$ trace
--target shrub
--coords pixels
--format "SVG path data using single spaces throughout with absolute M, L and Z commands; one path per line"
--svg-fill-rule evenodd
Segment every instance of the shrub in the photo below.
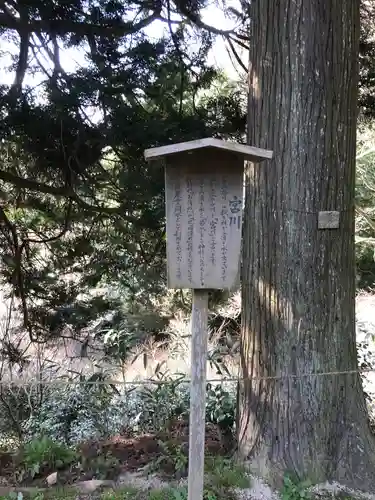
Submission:
M 40 473 L 43 468 L 48 467 L 49 470 L 55 470 L 70 464 L 75 461 L 77 457 L 75 452 L 63 444 L 58 443 L 47 437 L 43 436 L 42 438 L 34 439 L 24 445 L 23 450 L 23 456 L 22 463 L 27 473 L 32 477 Z
M 25 429 L 30 437 L 35 436 L 46 435 L 57 441 L 72 444 L 93 438 L 105 437 L 111 434 L 119 432 L 123 426 L 130 425 L 131 415 L 135 413 L 135 408 L 130 404 L 131 395 L 127 393 L 120 397 L 97 388 L 83 385 L 67 385 L 50 391 L 46 394 L 42 403 L 25 424 Z
M 22 441 L 24 434 L 24 422 L 28 419 L 40 402 L 40 397 L 39 388 L 34 384 L 25 384 L 25 386 L 13 387 L 5 385 L 0 385 L 0 434 L 4 442 L 14 439 L 19 442 Z
M 136 396 L 139 409 L 138 421 L 137 425 L 139 430 L 146 432 L 157 432 L 163 430 L 167 422 L 175 416 L 187 414 L 189 407 L 189 391 L 187 383 L 181 383 L 181 377 L 175 379 L 169 376 L 161 379 L 159 383 L 146 386 L 141 386 L 136 392 Z
M 52 388 L 45 392 L 43 402 L 24 423 L 23 428 L 29 439 L 40 436 L 47 436 L 56 441 L 71 445 L 90 439 L 107 437 L 129 429 L 139 432 L 157 432 L 163 430 L 167 422 L 175 416 L 180 415 L 188 415 L 189 405 L 189 392 L 188 385 L 177 380 L 171 378 L 158 384 L 141 386 L 127 390 L 121 394 L 115 391 L 105 393 L 100 386 L 69 385 Z M 214 386 L 208 385 L 207 400 L 207 421 L 221 425 L 225 430 L 233 428 L 235 413 L 235 393 L 234 388 L 226 390 L 221 386 Z
M 282 500 L 311 500 L 311 493 L 309 492 L 309 488 L 312 482 L 308 481 L 301 482 L 289 474 L 285 474 L 283 481 L 283 486 L 280 493 Z
M 236 411 L 236 388 L 235 384 L 229 385 L 227 390 L 221 385 L 212 386 L 211 384 L 207 384 L 207 395 L 206 418 L 208 421 L 219 425 L 223 431 L 230 432 L 234 430 Z

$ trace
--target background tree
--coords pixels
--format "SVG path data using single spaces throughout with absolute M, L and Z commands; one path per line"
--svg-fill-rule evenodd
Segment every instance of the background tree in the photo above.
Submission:
M 143 162 L 143 149 L 156 145 L 214 135 L 240 137 L 244 130 L 245 121 L 240 92 L 206 61 L 214 36 L 208 31 L 197 34 L 196 26 L 201 24 L 196 5 L 181 6 L 156 2 L 120 3 L 109 0 L 93 5 L 89 2 L 65 2 L 63 6 L 50 2 L 2 2 L 0 20 L 3 41 L 10 40 L 18 50 L 13 61 L 15 76 L 13 84 L 0 88 L 1 137 L 0 198 L 0 243 L 2 247 L 2 280 L 18 300 L 23 318 L 22 327 L 27 329 L 31 338 L 40 341 L 52 336 L 75 335 L 94 323 L 100 331 L 97 321 L 107 315 L 105 323 L 122 324 L 125 315 L 154 308 L 150 298 L 164 289 L 164 184 L 163 169 Z M 73 46 L 85 55 L 88 63 L 70 73 L 63 69 L 63 52 Z M 154 41 L 143 31 L 156 20 L 166 23 L 164 33 Z M 40 82 L 34 88 L 26 79 L 35 72 Z M 196 51 L 188 48 L 194 43 Z
M 211 135 L 219 135 L 241 139 L 244 129 L 241 86 L 226 81 L 206 61 L 215 36 L 224 37 L 235 61 L 244 67 L 237 48 L 246 51 L 249 43 L 247 28 L 249 12 L 245 1 L 241 13 L 227 6 L 226 13 L 238 22 L 236 31 L 221 31 L 204 23 L 200 15 L 205 2 L 121 2 L 106 0 L 94 6 L 89 2 L 79 1 L 65 2 L 63 7 L 51 2 L 3 2 L 0 6 L 1 41 L 13 51 L 14 83 L 0 88 L 1 138 L 1 233 L 3 281 L 19 301 L 24 325 L 35 340 L 63 333 L 75 335 L 110 311 L 112 324 L 121 324 L 130 307 L 132 313 L 153 309 L 150 292 L 157 294 L 164 288 L 164 213 L 162 169 L 143 163 L 143 149 L 153 145 Z M 361 60 L 361 101 L 367 114 L 371 113 L 372 43 L 371 3 L 365 2 L 362 9 Z M 359 243 L 359 282 L 362 287 L 372 285 L 372 243 L 367 239 Z M 74 72 L 64 70 L 64 54 L 74 47 L 89 61 Z M 156 22 L 165 26 L 164 34 L 153 40 L 147 32 Z M 31 74 L 38 76 L 37 84 L 29 83 Z
M 360 34 L 359 57 L 360 64 L 359 71 L 359 101 L 360 111 L 362 115 L 368 118 L 373 118 L 375 113 L 375 100 L 374 96 L 375 84 L 375 46 L 374 27 L 375 5 L 374 0 L 365 0 L 361 2 L 360 17 Z
M 358 132 L 357 144 L 358 148 L 357 156 L 356 189 L 356 249 L 357 271 L 357 286 L 361 289 L 371 290 L 375 279 L 374 238 L 375 234 L 374 215 L 374 144 L 373 121 L 375 114 L 374 100 L 375 50 L 375 39 L 374 24 L 375 4 L 373 0 L 361 1 L 360 19 L 361 23 L 359 53 L 359 94 L 358 98 L 359 110 L 359 116 L 357 128 Z
M 339 372 L 357 369 L 355 341 L 354 209 L 355 155 L 359 25 L 359 1 L 314 0 L 295 2 L 253 1 L 250 6 L 251 29 L 248 124 L 249 143 L 274 150 L 274 159 L 270 165 L 251 166 L 248 172 L 243 279 L 242 344 L 242 376 L 247 379 L 240 387 L 239 445 L 242 456 L 251 458 L 261 475 L 274 479 L 287 471 L 316 480 L 333 479 L 373 491 L 374 444 L 370 436 L 360 379 L 357 373 L 326 376 L 305 376 L 310 373 Z M 317 230 L 318 213 L 322 210 L 340 210 L 340 228 L 333 230 Z M 276 19 L 278 28 L 276 33 L 273 29 Z M 249 377 L 266 377 L 250 381 Z

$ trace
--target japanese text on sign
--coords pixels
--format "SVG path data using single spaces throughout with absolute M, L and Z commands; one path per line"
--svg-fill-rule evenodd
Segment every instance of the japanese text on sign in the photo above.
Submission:
M 209 173 L 182 171 L 177 168 L 171 168 L 166 173 L 167 201 L 167 235 L 168 281 L 170 288 L 230 288 L 236 282 L 238 273 L 240 252 L 242 219 L 242 177 L 238 171 L 233 172 L 213 171 Z

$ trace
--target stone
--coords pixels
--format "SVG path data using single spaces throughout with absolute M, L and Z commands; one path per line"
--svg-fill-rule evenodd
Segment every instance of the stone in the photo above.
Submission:
M 114 481 L 108 480 L 97 480 L 93 479 L 91 480 L 90 480 L 78 482 L 73 485 L 75 489 L 82 493 L 91 493 L 96 491 L 101 488 L 112 488 L 116 487 Z
M 50 486 L 54 486 L 57 482 L 57 477 L 58 473 L 56 472 L 55 472 L 46 477 L 46 481 L 49 487 Z

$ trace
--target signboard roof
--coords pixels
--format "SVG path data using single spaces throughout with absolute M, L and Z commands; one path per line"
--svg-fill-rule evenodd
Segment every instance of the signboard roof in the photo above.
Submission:
M 202 149 L 209 149 L 223 150 L 251 161 L 256 162 L 260 162 L 268 159 L 272 159 L 273 155 L 273 151 L 258 148 L 246 145 L 214 138 L 206 138 L 202 139 L 196 140 L 147 149 L 145 151 L 145 159 L 148 160 L 156 159 L 161 157 Z

